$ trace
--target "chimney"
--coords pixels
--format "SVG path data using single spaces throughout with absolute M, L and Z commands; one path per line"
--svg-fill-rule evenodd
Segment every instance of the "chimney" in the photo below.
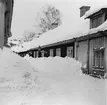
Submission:
M 80 7 L 80 17 L 82 17 L 90 8 L 90 6 L 84 6 Z

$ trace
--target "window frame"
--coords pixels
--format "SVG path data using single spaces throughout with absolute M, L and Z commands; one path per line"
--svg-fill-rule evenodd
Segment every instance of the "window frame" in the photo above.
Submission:
M 62 57 L 61 56 L 61 48 L 56 48 L 56 56 Z
M 54 49 L 50 49 L 50 57 L 53 57 L 54 55 Z
M 67 57 L 69 57 L 73 58 L 73 56 L 74 52 L 72 51 L 74 51 L 73 46 L 69 46 L 68 48 L 67 46 Z M 69 53 L 69 51 L 70 51 L 70 52 Z
M 97 15 L 93 17 L 92 16 L 90 23 L 91 21 L 90 26 L 91 30 L 92 28 L 96 28 L 102 24 L 104 22 L 105 18 L 105 13 L 101 13 Z
M 102 51 L 103 53 L 103 63 L 105 60 L 105 48 L 96 48 L 98 49 L 93 49 L 93 68 L 96 69 L 104 69 L 105 68 L 105 64 L 104 63 L 102 67 L 101 65 L 102 61 L 101 63 L 102 60 L 100 59 L 102 59 L 100 54 L 99 53 L 97 57 L 98 57 L 100 58 L 95 58 L 95 52 L 101 53 Z M 95 63 L 95 59 L 99 60 L 98 61 L 98 65 L 96 67 Z
M 41 57 L 45 57 L 45 51 L 43 49 L 41 52 Z

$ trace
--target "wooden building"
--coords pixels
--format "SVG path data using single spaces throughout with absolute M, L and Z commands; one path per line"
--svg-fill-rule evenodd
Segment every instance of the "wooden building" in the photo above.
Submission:
M 6 47 L 8 38 L 9 37 L 11 36 L 11 30 L 10 32 L 11 27 L 11 23 L 12 19 L 13 8 L 14 0 L 0 0 L 0 48 L 3 48 L 4 44 Z
M 75 56 L 75 50 L 74 52 L 75 48 L 75 40 L 77 39 L 73 38 L 75 39 L 71 39 L 69 40 L 63 41 L 56 43 L 51 44 L 43 46 L 40 46 L 36 48 L 31 49 L 26 51 L 18 52 L 18 54 L 24 57 L 27 53 L 28 54 L 33 57 L 35 58 L 40 57 L 56 57 L 54 56 L 66 57 L 66 56 L 74 58 Z
M 40 46 L 29 50 L 24 52 L 25 51 L 18 53 L 24 56 L 27 54 L 35 58 L 38 57 L 49 57 L 49 56 L 53 57 L 55 56 L 66 57 L 66 56 L 74 58 L 79 61 L 81 62 L 85 69 L 83 69 L 87 71 L 84 71 L 88 74 L 99 76 L 104 76 L 104 75 L 107 71 L 107 27 L 107 8 L 103 8 L 103 7 L 95 11 L 90 14 L 89 15 L 87 11 L 86 18 L 84 19 L 89 19 L 90 21 L 90 29 L 88 33 L 79 37 L 77 37 L 67 40 L 60 41 L 56 43 L 48 44 L 44 46 Z M 80 10 L 83 12 L 81 13 L 80 12 L 80 16 L 82 16 L 84 15 L 84 11 Z M 79 9 L 83 9 L 86 7 L 84 6 L 81 8 Z M 88 9 L 89 11 L 89 6 Z M 83 15 L 81 14 L 83 13 Z
M 82 62 L 82 64 L 86 64 L 87 66 L 87 72 L 90 74 L 102 75 L 103 76 L 107 71 L 106 72 L 107 68 L 107 32 L 106 28 L 104 31 L 105 24 L 107 24 L 107 8 L 102 8 L 97 11 L 93 13 L 86 17 L 90 19 L 90 30 L 89 34 L 82 37 L 80 37 L 76 40 L 78 40 L 79 47 L 78 45 L 77 52 L 77 57 L 78 55 L 77 60 L 80 60 L 78 61 Z

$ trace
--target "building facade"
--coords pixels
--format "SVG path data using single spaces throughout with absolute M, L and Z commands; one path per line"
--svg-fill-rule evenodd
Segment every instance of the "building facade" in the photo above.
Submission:
M 107 57 L 106 59 L 107 53 L 107 31 L 105 30 L 98 30 L 98 31 L 87 35 L 78 39 L 78 40 L 80 39 L 79 43 L 79 47 L 76 49 L 80 50 L 77 52 L 78 57 L 77 61 L 78 60 L 84 64 L 85 64 L 87 68 L 87 72 L 90 74 L 98 75 L 102 75 L 103 76 L 106 72 L 107 74 Z M 90 19 L 90 28 L 91 30 L 96 29 L 100 26 L 101 28 L 101 26 L 105 21 L 106 23 L 107 17 L 107 8 L 101 8 L 100 10 L 86 17 Z
M 0 0 L 0 48 L 3 48 L 4 44 L 6 47 L 8 38 L 9 37 L 11 36 L 11 30 L 10 32 L 11 28 L 11 23 L 12 19 L 13 7 L 14 1 L 12 0 Z
M 87 17 L 90 21 L 90 32 L 87 34 L 86 35 L 75 38 L 74 38 L 67 40 L 62 41 L 55 43 L 44 46 L 39 47 L 39 49 L 37 48 L 31 49 L 26 52 L 20 52 L 20 54 L 25 55 L 31 52 L 31 56 L 35 58 L 38 57 L 49 57 L 49 56 L 53 57 L 55 56 L 66 57 L 66 56 L 74 58 L 82 63 L 83 67 L 85 71 L 85 73 L 96 76 L 104 76 L 105 73 L 107 73 L 107 29 L 104 30 L 98 27 L 102 25 L 106 23 L 105 22 L 107 23 L 107 8 L 102 8 L 100 9 L 92 14 L 91 14 L 86 17 L 87 20 Z M 97 29 L 98 30 L 94 32 L 95 29 Z

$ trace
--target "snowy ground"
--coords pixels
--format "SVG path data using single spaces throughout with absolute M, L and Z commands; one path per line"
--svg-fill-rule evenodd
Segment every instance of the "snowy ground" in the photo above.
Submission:
M 70 58 L 62 58 L 58 57 L 52 58 L 51 57 L 47 58 L 39 58 L 35 59 L 27 57 L 24 59 L 13 53 L 8 49 L 4 48 L 3 52 L 1 50 L 0 63 L 0 105 L 106 105 L 106 80 L 100 79 L 96 79 L 82 74 L 80 69 L 81 65 L 80 63 Z

